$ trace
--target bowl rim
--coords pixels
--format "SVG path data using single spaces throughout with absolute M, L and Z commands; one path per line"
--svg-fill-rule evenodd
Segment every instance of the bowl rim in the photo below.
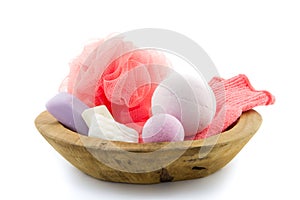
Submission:
M 237 140 L 241 140 L 246 137 L 250 135 L 254 135 L 259 128 L 262 122 L 262 118 L 260 114 L 256 111 L 252 109 L 243 113 L 232 128 L 221 133 L 207 138 L 196 140 L 190 140 L 179 142 L 170 142 L 148 143 L 131 143 L 127 142 L 115 141 L 103 140 L 103 139 L 85 136 L 71 130 L 65 127 L 60 123 L 47 111 L 40 113 L 35 120 L 35 125 L 38 130 L 46 139 L 49 138 L 54 140 L 59 143 L 62 143 L 74 146 L 84 147 L 88 149 L 102 149 L 108 151 L 118 151 L 123 150 L 133 152 L 152 152 L 162 148 L 168 144 L 168 149 L 164 150 L 173 150 L 177 149 L 180 150 L 189 148 L 210 147 L 216 145 L 223 145 Z

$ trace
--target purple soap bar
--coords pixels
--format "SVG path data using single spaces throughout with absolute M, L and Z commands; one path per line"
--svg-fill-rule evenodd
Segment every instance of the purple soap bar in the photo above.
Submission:
M 84 110 L 90 108 L 76 97 L 68 93 L 64 92 L 58 94 L 51 99 L 47 102 L 46 107 L 49 113 L 50 113 L 61 123 L 65 126 L 74 131 L 84 135 L 88 135 L 88 128 L 81 115 Z

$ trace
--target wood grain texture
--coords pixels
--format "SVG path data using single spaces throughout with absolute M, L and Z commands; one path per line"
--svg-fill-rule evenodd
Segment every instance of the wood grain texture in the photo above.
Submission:
M 141 184 L 150 184 L 164 182 L 184 180 L 205 177 L 215 172 L 225 166 L 228 162 L 232 160 L 235 156 L 252 137 L 261 125 L 262 119 L 260 115 L 253 109 L 242 114 L 235 126 L 229 130 L 218 135 L 210 137 L 204 140 L 164 143 L 151 143 L 143 144 L 108 141 L 84 136 L 74 132 L 66 128 L 62 125 L 50 114 L 46 111 L 42 112 L 35 120 L 35 125 L 44 138 L 67 160 L 81 171 L 95 178 L 108 181 Z

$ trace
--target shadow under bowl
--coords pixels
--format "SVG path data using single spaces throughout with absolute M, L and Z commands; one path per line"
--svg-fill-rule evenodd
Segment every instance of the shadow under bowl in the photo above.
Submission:
M 119 182 L 141 184 L 148 184 L 184 180 L 199 178 L 207 176 L 215 172 L 223 167 L 232 160 L 257 131 L 262 123 L 262 119 L 259 113 L 251 109 L 250 111 L 244 112 L 236 123 L 231 129 L 214 136 L 201 140 L 177 142 L 147 143 L 144 144 L 109 141 L 85 136 L 72 131 L 66 128 L 55 119 L 51 114 L 46 111 L 42 112 L 35 120 L 35 124 L 37 128 L 42 135 L 53 147 L 57 151 L 67 160 L 77 168 L 87 174 L 98 179 L 115 182 Z

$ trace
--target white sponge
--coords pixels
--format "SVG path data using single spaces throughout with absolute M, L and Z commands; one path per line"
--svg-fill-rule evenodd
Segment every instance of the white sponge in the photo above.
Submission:
M 178 74 L 177 72 L 173 72 L 170 76 L 165 79 L 156 89 L 152 97 L 152 114 L 154 115 L 159 113 L 163 113 L 172 115 L 180 121 L 184 128 L 185 136 L 194 136 L 196 133 L 201 131 L 209 125 L 213 118 L 216 110 L 216 102 L 215 97 L 211 89 L 204 78 L 198 73 L 192 74 Z

